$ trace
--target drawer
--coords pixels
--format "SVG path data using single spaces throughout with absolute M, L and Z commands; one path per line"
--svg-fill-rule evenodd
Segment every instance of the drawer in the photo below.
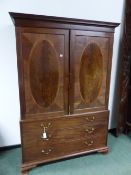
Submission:
M 41 124 L 42 125 L 49 129 L 47 130 L 56 129 L 60 129 L 73 128 L 79 125 L 83 125 L 86 124 L 91 125 L 97 123 L 97 124 L 106 123 L 108 122 L 108 117 L 109 113 L 108 111 L 105 111 L 101 112 L 96 112 L 88 114 L 76 115 L 70 115 L 62 117 L 44 119 L 30 120 L 27 121 L 27 120 L 22 121 L 21 123 L 27 125 L 27 127 L 31 127 L 30 130 L 34 129 L 41 128 Z
M 97 136 L 99 137 L 92 136 L 94 137 L 87 138 L 83 138 L 76 140 L 71 141 L 67 140 L 67 142 L 63 143 L 52 143 L 46 142 L 39 144 L 41 143 L 36 143 L 36 144 L 28 147 L 28 145 L 24 145 L 23 156 L 23 161 L 24 163 L 33 161 L 37 161 L 41 160 L 44 162 L 48 162 L 48 161 L 62 158 L 79 154 L 84 153 L 98 149 L 102 148 L 106 146 L 106 137 L 101 135 Z
M 98 135 L 102 133 L 103 134 L 107 133 L 107 124 L 97 124 L 91 125 L 86 124 L 82 125 L 79 125 L 73 128 L 59 129 L 55 129 L 47 130 L 46 135 L 47 133 L 47 139 L 43 139 L 45 138 L 41 137 L 41 141 L 46 142 L 64 142 L 68 139 L 72 140 L 84 137 L 84 138 L 89 137 L 94 135 Z M 42 136 L 42 132 L 41 131 L 41 136 Z

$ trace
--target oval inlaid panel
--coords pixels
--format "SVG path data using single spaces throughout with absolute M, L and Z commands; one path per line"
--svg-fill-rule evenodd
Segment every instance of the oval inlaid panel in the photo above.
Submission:
M 31 52 L 30 59 L 30 85 L 32 93 L 33 96 L 37 104 L 38 104 L 43 107 L 49 107 L 53 102 L 56 96 L 58 88 L 59 78 L 59 70 L 57 57 L 55 49 L 54 49 L 48 41 L 44 40 L 43 40 L 36 43 Z
M 81 95 L 84 101 L 88 104 L 93 102 L 97 97 L 99 93 L 102 83 L 103 64 L 103 60 L 102 55 L 100 49 L 97 44 L 93 43 L 90 43 L 84 50 L 84 51 L 81 58 L 81 63 L 79 76 L 80 80 L 80 89 Z

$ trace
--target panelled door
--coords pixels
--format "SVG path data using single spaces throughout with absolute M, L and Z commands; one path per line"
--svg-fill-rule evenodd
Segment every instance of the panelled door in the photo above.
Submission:
M 23 72 L 23 81 L 24 91 L 21 96 L 21 100 L 25 102 L 24 103 L 25 107 L 23 113 L 29 116 L 33 114 L 34 116 L 38 114 L 44 114 L 44 116 L 48 115 L 53 114 L 53 116 L 60 114 L 68 114 L 68 76 L 69 78 L 68 62 L 69 58 L 68 57 L 69 49 L 68 51 L 69 35 L 69 31 L 67 30 L 48 29 L 32 28 L 22 28 L 21 35 L 21 40 L 22 46 L 21 44 L 22 53 L 19 65 L 25 65 L 21 68 Z
M 108 37 L 104 34 L 100 32 L 96 32 L 72 30 L 71 32 L 70 57 L 70 109 L 71 113 L 88 112 L 86 111 L 98 110 L 107 108 L 108 97 L 109 85 L 109 80 L 108 73 L 110 70 L 110 59 L 109 50 L 111 40 L 110 39 L 109 34 Z

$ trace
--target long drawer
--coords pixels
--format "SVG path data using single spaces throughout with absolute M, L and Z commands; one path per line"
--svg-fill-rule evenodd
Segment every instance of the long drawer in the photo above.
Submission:
M 93 144 L 91 149 L 93 149 L 97 147 L 100 147 L 100 145 L 106 145 L 107 130 L 108 118 L 108 112 L 100 112 L 102 113 L 97 113 L 86 115 L 73 116 L 66 118 L 68 117 L 63 117 L 55 119 L 42 120 L 32 121 L 22 121 L 21 124 L 22 142 L 23 156 L 23 160 L 24 162 L 29 161 L 36 159 L 41 159 L 42 155 L 41 152 L 44 148 L 45 152 L 45 155 L 49 150 L 49 154 L 51 152 L 50 156 L 55 155 L 60 151 L 60 156 L 62 151 L 62 150 L 58 149 L 58 147 L 60 147 L 64 149 L 64 145 L 68 143 L 67 147 L 71 147 L 70 149 L 74 147 L 75 148 L 71 151 L 65 148 L 64 153 L 69 154 L 73 151 L 75 152 L 80 149 L 84 149 L 87 148 L 84 143 L 79 140 L 84 140 L 84 142 L 87 140 L 91 141 L 92 138 L 96 140 L 93 140 Z M 78 141 L 78 147 L 76 147 L 76 145 Z
M 101 112 L 96 112 L 87 114 L 75 115 L 68 115 L 68 116 L 52 118 L 44 119 L 44 115 L 43 118 L 43 119 L 38 120 L 40 119 L 30 120 L 32 121 L 28 120 L 29 121 L 25 120 L 21 122 L 24 123 L 26 123 L 28 126 L 28 122 L 31 123 L 31 122 L 34 123 L 35 121 L 36 126 L 36 127 L 41 126 L 42 123 L 45 127 L 52 128 L 63 128 L 61 129 L 68 128 L 72 128 L 77 126 L 75 125 L 82 125 L 86 123 L 90 124 L 95 123 L 107 122 L 108 118 L 108 116 L 109 112 L 107 111 L 103 111 Z M 34 127 L 35 127 L 35 125 L 33 126 Z M 37 128 L 35 128 L 33 128 L 35 129 Z

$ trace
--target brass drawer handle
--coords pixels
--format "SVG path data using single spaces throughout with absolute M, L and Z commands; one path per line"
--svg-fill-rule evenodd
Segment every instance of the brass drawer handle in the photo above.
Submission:
M 52 153 L 52 148 L 50 148 L 46 151 L 43 149 L 41 152 L 46 155 L 48 155 L 51 151 Z
M 93 128 L 89 128 L 85 129 L 85 133 L 86 131 L 89 135 L 90 134 L 94 133 L 95 129 L 96 128 L 91 127 Z
M 51 123 L 50 122 L 46 125 L 42 123 L 41 122 L 41 127 L 43 128 L 47 128 L 46 129 L 50 127 L 51 127 Z
M 95 120 L 95 116 L 90 116 L 92 117 L 86 117 L 86 120 L 90 122 L 93 122 Z
M 92 146 L 94 142 L 92 139 L 91 141 L 87 142 L 89 141 L 83 142 L 88 146 Z

